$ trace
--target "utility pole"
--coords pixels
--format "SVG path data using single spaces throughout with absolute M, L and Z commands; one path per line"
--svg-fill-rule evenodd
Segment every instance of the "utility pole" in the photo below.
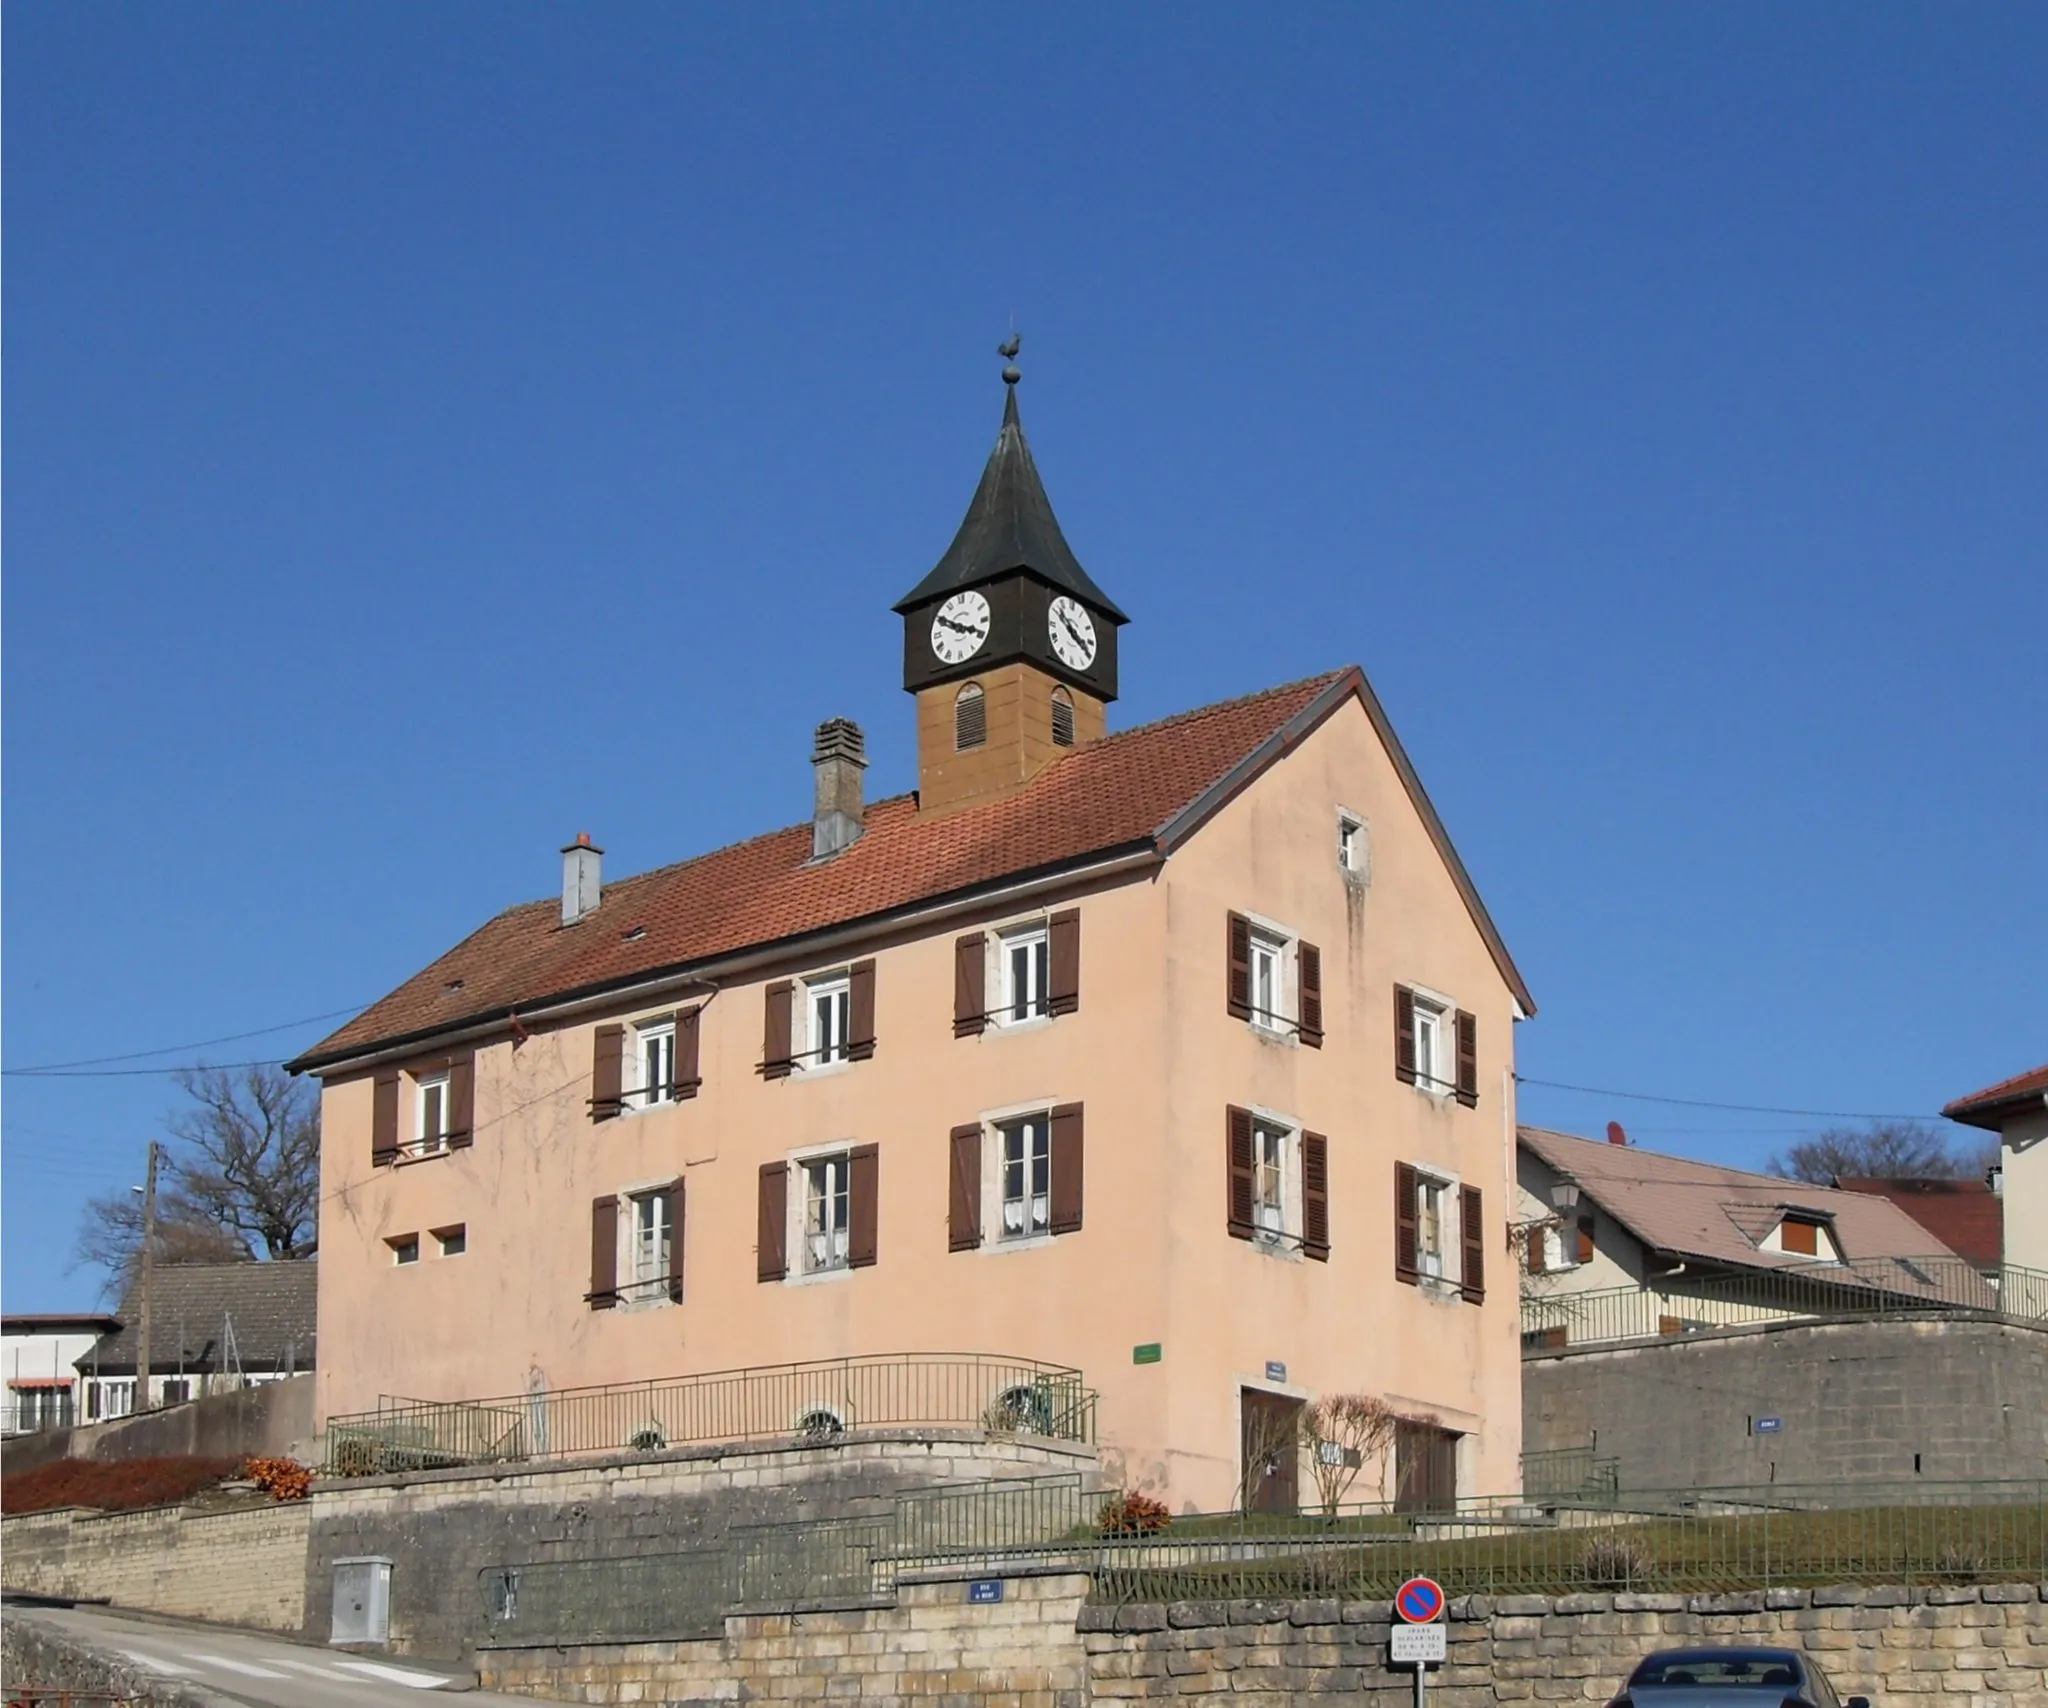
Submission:
M 145 1185 L 143 1189 L 142 1235 L 138 1273 L 137 1384 L 132 1409 L 137 1412 L 149 1409 L 151 1354 L 153 1255 L 155 1226 L 158 1147 L 153 1138 L 149 1143 Z

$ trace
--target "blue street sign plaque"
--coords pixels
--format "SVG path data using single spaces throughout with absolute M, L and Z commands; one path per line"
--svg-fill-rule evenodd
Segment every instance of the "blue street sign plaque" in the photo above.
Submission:
M 1776 1416 L 1757 1418 L 1755 1425 L 1756 1434 L 1776 1433 L 1781 1431 L 1783 1426 L 1783 1418 Z
M 968 1586 L 968 1601 L 972 1604 L 991 1604 L 1003 1602 L 1004 1597 L 1004 1581 L 999 1579 L 972 1580 Z

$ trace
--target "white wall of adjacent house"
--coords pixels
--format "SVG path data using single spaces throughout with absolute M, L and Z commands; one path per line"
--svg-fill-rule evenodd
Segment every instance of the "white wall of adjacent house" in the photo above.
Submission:
M 0 1337 L 0 1379 L 5 1385 L 5 1401 L 0 1403 L 0 1433 L 13 1434 L 75 1421 L 77 1377 L 73 1361 L 89 1351 L 98 1336 L 89 1330 L 50 1332 L 12 1332 Z
M 2008 1121 L 2003 1128 L 2001 1154 L 2004 1261 L 2011 1266 L 2048 1272 L 2048 1104 L 2040 1110 Z
M 1583 1192 L 1574 1208 L 1560 1213 L 1550 1195 L 1560 1176 L 1526 1147 L 1517 1148 L 1517 1241 L 1514 1260 L 1524 1294 L 1550 1295 L 1639 1286 L 1645 1279 L 1645 1261 L 1639 1242 Z

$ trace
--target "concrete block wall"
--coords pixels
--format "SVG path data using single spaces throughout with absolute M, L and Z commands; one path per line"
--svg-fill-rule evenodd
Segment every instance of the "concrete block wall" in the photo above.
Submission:
M 989 1431 L 925 1431 L 861 1433 L 832 1446 L 801 1448 L 783 1444 L 691 1448 L 558 1465 L 509 1466 L 319 1483 L 314 1490 L 312 1527 L 303 1566 L 306 1637 L 323 1642 L 329 1634 L 334 1560 L 362 1556 L 391 1558 L 391 1647 L 395 1652 L 442 1660 L 463 1659 L 488 1634 L 478 1574 L 487 1568 L 557 1559 L 616 1558 L 714 1546 L 733 1525 L 832 1518 L 882 1510 L 896 1494 L 912 1488 L 1074 1472 L 1092 1480 L 1099 1472 L 1094 1448 Z
M 1387 1666 L 1389 1603 L 1231 1601 L 1114 1608 L 1086 1605 L 1083 1574 L 1008 1579 L 1001 1604 L 971 1603 L 966 1579 L 934 1577 L 901 1589 L 895 1605 L 787 1615 L 729 1617 L 722 1639 L 481 1651 L 477 1663 L 485 1687 L 586 1704 L 857 1700 L 866 1708 L 1066 1708 L 1170 1699 L 1215 1708 L 1255 1695 L 1276 1704 L 1310 1696 L 1394 1708 L 1412 1699 L 1412 1673 Z M 1451 1607 L 1447 1666 L 1434 1672 L 1430 1696 L 1438 1708 L 1607 1701 L 1640 1657 L 1656 1649 L 1699 1642 L 1757 1642 L 1815 1654 L 1840 1692 L 1891 1704 L 1923 1700 L 1947 1708 L 2040 1708 L 2048 1699 L 2048 1615 L 2037 1584 L 1915 1589 L 1846 1587 L 1704 1596 L 1599 1594 L 1464 1599 Z
M 206 1512 L 170 1507 L 106 1514 L 75 1509 L 11 1516 L 0 1522 L 0 1581 L 7 1589 L 81 1598 L 106 1598 L 115 1605 L 297 1634 L 305 1624 L 305 1564 L 311 1521 L 310 1503 L 298 1502 Z
M 1581 1446 L 1597 1436 L 1598 1453 L 1618 1457 L 1623 1489 L 1651 1489 L 1862 1480 L 2048 1479 L 2048 1331 L 2009 1324 L 1939 1320 L 1787 1324 L 1627 1347 L 1530 1355 L 1522 1363 L 1525 1451 Z M 1777 1416 L 1783 1427 L 1758 1435 L 1753 1421 Z

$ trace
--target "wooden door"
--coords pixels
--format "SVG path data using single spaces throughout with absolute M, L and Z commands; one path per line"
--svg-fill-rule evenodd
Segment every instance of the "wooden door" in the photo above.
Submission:
M 1247 1470 L 1248 1511 L 1294 1513 L 1299 1509 L 1298 1478 L 1301 1400 L 1247 1388 L 1241 1390 L 1241 1462 Z
M 1431 1423 L 1403 1420 L 1398 1424 L 1396 1438 L 1396 1510 L 1425 1513 L 1455 1511 L 1457 1495 L 1456 1463 L 1458 1435 Z

